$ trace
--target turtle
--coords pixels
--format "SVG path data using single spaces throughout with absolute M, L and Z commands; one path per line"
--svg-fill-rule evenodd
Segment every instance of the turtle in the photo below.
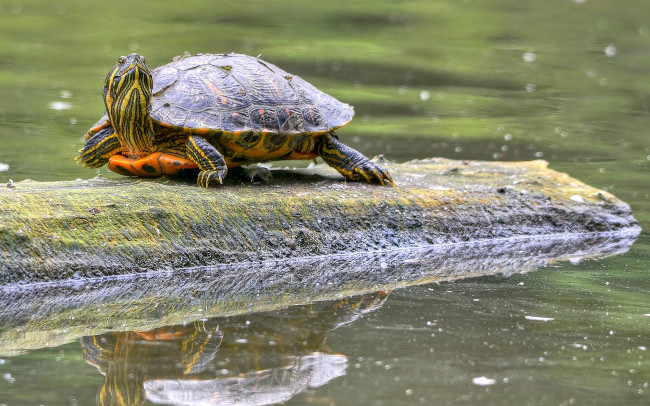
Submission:
M 188 170 L 198 171 L 197 184 L 206 187 L 222 184 L 229 168 L 247 164 L 289 159 L 314 159 L 319 157 L 349 180 L 395 185 L 387 170 L 340 141 L 334 131 L 350 122 L 355 113 L 353 107 L 322 92 L 303 79 L 259 58 L 241 54 L 188 54 L 175 58 L 172 62 L 150 71 L 143 56 L 133 53 L 119 58 L 106 77 L 103 91 L 106 113 L 84 135 L 85 144 L 75 160 L 87 167 L 94 168 L 107 164 L 110 170 L 124 175 L 153 177 L 179 174 Z

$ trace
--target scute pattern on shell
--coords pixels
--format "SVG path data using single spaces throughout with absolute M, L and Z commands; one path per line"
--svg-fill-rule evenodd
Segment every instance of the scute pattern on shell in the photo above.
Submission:
M 251 56 L 235 54 L 201 54 L 193 56 L 186 56 L 153 70 L 153 99 L 152 118 L 156 121 L 178 127 L 198 129 L 218 129 L 228 132 L 242 131 L 267 132 L 289 135 L 306 134 L 322 134 L 347 124 L 354 115 L 354 108 L 322 92 L 298 76 L 292 75 L 272 64 Z

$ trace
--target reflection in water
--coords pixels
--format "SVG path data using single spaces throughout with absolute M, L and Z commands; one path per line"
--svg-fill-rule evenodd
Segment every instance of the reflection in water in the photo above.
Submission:
M 81 342 L 85 360 L 106 376 L 98 394 L 98 403 L 102 405 L 141 405 L 147 401 L 175 405 L 237 404 L 267 405 L 285 401 L 306 389 L 318 387 L 345 373 L 347 366 L 347 356 L 333 353 L 326 345 L 326 339 L 331 331 L 381 307 L 387 297 L 384 291 L 331 302 L 316 303 L 269 312 L 229 317 L 214 318 L 185 325 L 163 327 L 145 332 L 129 331 L 82 337 Z

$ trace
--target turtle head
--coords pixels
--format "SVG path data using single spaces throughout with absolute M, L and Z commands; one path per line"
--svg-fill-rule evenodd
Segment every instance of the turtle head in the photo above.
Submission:
M 104 100 L 109 118 L 123 147 L 123 153 L 129 157 L 136 158 L 144 156 L 151 152 L 153 133 L 150 115 L 152 103 L 152 93 L 153 85 L 152 76 L 143 56 L 134 53 L 127 56 L 120 57 L 107 75 L 103 91 Z

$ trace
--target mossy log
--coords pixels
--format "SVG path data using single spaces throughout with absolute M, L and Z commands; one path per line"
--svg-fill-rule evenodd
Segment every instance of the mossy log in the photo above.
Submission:
M 98 179 L 52 183 L 19 182 L 0 189 L 0 284 L 17 284 L 180 269 L 194 267 L 308 257 L 516 237 L 562 234 L 615 232 L 638 227 L 627 205 L 607 192 L 593 188 L 566 175 L 549 169 L 544 161 L 508 163 L 466 162 L 441 159 L 428 159 L 387 166 L 395 180 L 396 188 L 359 183 L 347 183 L 330 168 L 320 166 L 311 169 L 274 171 L 274 180 L 268 184 L 256 184 L 233 177 L 220 188 L 204 189 L 187 182 L 172 180 L 155 181 L 126 178 L 119 180 Z
M 328 168 L 277 171 L 271 185 L 243 184 L 232 178 L 222 189 L 205 190 L 180 181 L 101 180 L 49 183 L 17 183 L 13 189 L 0 190 L 0 244 L 2 251 L 0 298 L 0 356 L 15 355 L 27 350 L 64 344 L 84 337 L 111 331 L 148 331 L 157 327 L 190 323 L 195 320 L 272 310 L 289 305 L 329 300 L 413 285 L 484 275 L 530 271 L 556 261 L 625 253 L 640 232 L 627 205 L 608 193 L 590 187 L 563 174 L 547 169 L 545 162 L 509 163 L 463 162 L 435 159 L 388 166 L 399 188 L 346 183 Z

